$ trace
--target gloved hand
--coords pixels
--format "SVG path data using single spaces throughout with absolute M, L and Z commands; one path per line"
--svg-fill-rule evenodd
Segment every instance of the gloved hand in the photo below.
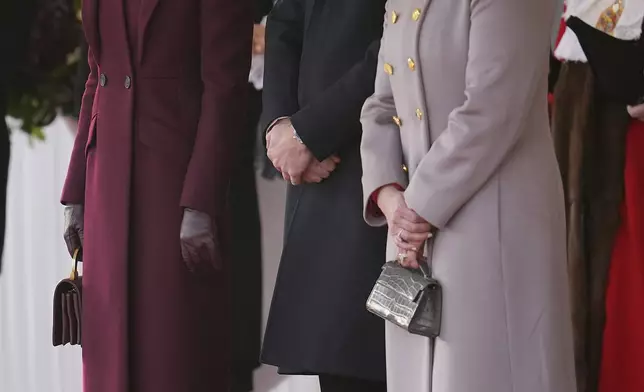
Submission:
M 82 249 L 84 234 L 84 209 L 83 205 L 67 205 L 64 210 L 64 239 L 70 256 L 73 256 L 75 249 Z
M 181 247 L 182 257 L 189 270 L 193 272 L 200 270 L 214 269 L 219 270 L 222 266 L 222 262 L 218 255 L 216 247 L 216 242 L 213 224 L 211 217 L 207 214 L 202 212 L 190 209 L 185 209 L 182 222 L 180 234 Z

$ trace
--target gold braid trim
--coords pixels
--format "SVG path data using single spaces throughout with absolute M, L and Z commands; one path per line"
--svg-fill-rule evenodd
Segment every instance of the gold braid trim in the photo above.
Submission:
M 596 27 L 597 29 L 609 34 L 613 35 L 617 24 L 623 12 L 624 8 L 624 0 L 617 0 L 614 4 L 602 12 L 597 22 Z

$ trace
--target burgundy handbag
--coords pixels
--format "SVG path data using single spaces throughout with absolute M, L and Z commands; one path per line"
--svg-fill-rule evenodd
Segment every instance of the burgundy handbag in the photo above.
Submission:
M 70 277 L 59 282 L 54 291 L 53 308 L 53 327 L 52 340 L 53 346 L 59 346 L 68 344 L 73 345 L 81 345 L 82 283 L 82 277 L 78 273 L 78 263 L 82 261 L 80 249 L 76 249 L 73 257 L 74 265 Z

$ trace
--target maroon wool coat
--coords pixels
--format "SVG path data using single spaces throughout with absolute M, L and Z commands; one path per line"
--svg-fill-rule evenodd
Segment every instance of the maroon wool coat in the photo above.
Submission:
M 129 0 L 83 0 L 84 31 L 89 44 L 90 73 L 82 103 L 78 131 L 62 196 L 63 204 L 85 204 L 83 336 L 84 392 L 224 392 L 228 390 L 229 336 L 225 272 L 208 277 L 190 274 L 181 259 L 179 235 L 184 207 L 209 213 L 223 232 L 228 185 L 233 165 L 234 136 L 242 130 L 252 40 L 252 14 L 249 0 L 140 0 L 131 10 Z

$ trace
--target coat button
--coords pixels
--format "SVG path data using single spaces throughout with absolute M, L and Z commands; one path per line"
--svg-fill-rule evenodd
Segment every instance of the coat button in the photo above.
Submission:
M 124 87 L 127 89 L 130 89 L 132 83 L 131 78 L 130 76 L 126 76 L 125 79 L 124 83 Z
M 385 63 L 384 66 L 384 71 L 389 75 L 393 75 L 394 70 L 392 65 L 388 63 Z
M 101 73 L 99 79 L 100 85 L 101 87 L 105 87 L 107 83 L 107 76 L 103 73 Z
M 417 8 L 413 11 L 412 16 L 413 21 L 418 21 L 420 18 L 421 14 L 421 10 Z
M 395 124 L 399 127 L 402 127 L 402 122 L 401 118 L 397 116 L 393 116 L 392 119 Z
M 422 119 L 423 115 L 422 109 L 418 108 L 416 110 L 416 115 L 419 120 Z
M 408 169 L 406 165 L 404 164 L 403 163 L 401 167 L 402 169 L 406 174 L 408 171 Z
M 415 63 L 413 59 L 412 58 L 408 58 L 407 62 L 410 70 L 413 71 L 415 70 Z
M 391 23 L 393 24 L 397 23 L 399 16 L 397 12 L 396 11 L 392 11 L 391 16 Z

